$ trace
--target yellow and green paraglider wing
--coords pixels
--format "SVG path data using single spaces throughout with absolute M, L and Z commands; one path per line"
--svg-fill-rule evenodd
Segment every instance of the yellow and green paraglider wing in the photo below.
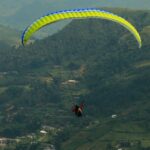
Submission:
M 120 24 L 130 31 L 133 35 L 137 41 L 139 45 L 139 49 L 142 45 L 142 43 L 141 38 L 138 32 L 134 26 L 126 20 L 123 18 L 116 15 L 112 13 L 95 8 L 87 8 L 85 9 L 80 9 L 68 10 L 60 11 L 48 14 L 42 17 L 36 21 L 28 27 L 25 30 L 22 35 L 22 43 L 23 45 L 26 44 L 26 43 L 32 35 L 32 34 L 41 28 L 49 24 L 51 24 L 58 21 L 66 19 L 83 18 L 98 18 L 108 20 L 119 23 Z

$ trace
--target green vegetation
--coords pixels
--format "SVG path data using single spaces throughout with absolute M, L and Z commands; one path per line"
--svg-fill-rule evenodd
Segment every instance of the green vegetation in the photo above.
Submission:
M 149 67 L 150 55 L 150 37 L 149 33 L 150 13 L 147 11 L 132 11 L 115 9 L 114 11 L 130 20 L 138 29 L 142 37 L 143 43 L 143 47 L 139 50 L 136 42 L 130 33 L 118 25 L 107 21 L 102 21 L 98 19 L 78 20 L 73 21 L 57 34 L 24 47 L 14 48 L 10 47 L 2 42 L 0 44 L 0 114 L 0 136 L 15 139 L 14 143 L 8 144 L 4 150 L 37 150 L 49 148 L 53 145 L 59 150 L 114 150 L 121 148 L 129 150 L 145 150 L 150 148 L 150 121 L 150 104 L 149 100 L 150 96 L 150 71 Z M 83 99 L 86 103 L 84 115 L 81 119 L 76 118 L 70 111 L 72 104 L 82 101 Z M 71 79 L 78 81 L 75 85 L 66 82 Z M 111 114 L 118 114 L 116 119 L 111 118 Z M 41 129 L 48 132 L 45 135 L 40 133 Z

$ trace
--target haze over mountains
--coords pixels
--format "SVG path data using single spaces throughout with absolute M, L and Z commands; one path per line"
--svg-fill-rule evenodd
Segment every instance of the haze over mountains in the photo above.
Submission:
M 21 32 L 29 25 L 34 21 L 43 15 L 49 12 L 64 9 L 78 8 L 89 7 L 119 7 L 137 9 L 149 9 L 150 7 L 150 1 L 148 0 L 91 0 L 74 0 L 76 1 L 64 0 L 61 1 L 57 0 L 18 0 L 20 1 L 14 0 L 0 0 L 1 5 L 0 6 L 0 24 L 4 26 L 9 27 L 12 29 L 14 28 L 16 33 L 16 29 L 21 31 Z M 35 37 L 37 38 L 41 38 L 46 37 L 56 32 L 61 29 L 67 24 L 68 24 L 68 21 L 62 21 L 54 24 L 45 29 L 40 30 Z M 9 42 L 13 40 L 9 40 L 9 35 L 6 34 L 5 37 L 8 37 Z M 7 33 L 7 28 L 4 28 L 4 32 Z M 20 40 L 20 34 L 17 39 Z M 0 32 L 1 36 L 3 33 Z M 21 41 L 17 41 L 17 43 L 20 42 Z
M 9 25 L 14 27 L 18 27 L 22 30 L 26 25 L 30 24 L 30 23 L 44 14 L 50 11 L 56 11 L 62 9 L 78 8 L 83 7 L 104 7 L 102 6 L 115 7 L 133 8 L 138 9 L 149 9 L 150 7 L 150 1 L 148 0 L 91 0 L 74 0 L 76 1 L 64 0 L 61 1 L 57 0 L 25 0 L 27 1 L 22 0 L 16 1 L 18 0 L 0 0 L 1 5 L 0 6 L 0 16 L 1 24 Z

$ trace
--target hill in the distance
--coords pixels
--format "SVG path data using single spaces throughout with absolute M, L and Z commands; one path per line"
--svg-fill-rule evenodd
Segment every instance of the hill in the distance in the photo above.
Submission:
M 0 41 L 7 44 L 11 46 L 14 46 L 20 44 L 20 38 L 21 32 L 18 31 L 14 29 L 9 28 L 11 27 L 5 27 L 7 26 L 0 25 L 0 33 L 1 37 L 0 35 Z

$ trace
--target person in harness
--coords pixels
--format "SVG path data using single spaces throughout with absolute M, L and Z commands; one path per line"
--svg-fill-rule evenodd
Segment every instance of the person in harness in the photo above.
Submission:
M 77 117 L 82 117 L 83 113 L 84 104 L 82 103 L 79 105 L 77 105 L 77 104 L 72 107 L 72 112 L 74 112 Z

